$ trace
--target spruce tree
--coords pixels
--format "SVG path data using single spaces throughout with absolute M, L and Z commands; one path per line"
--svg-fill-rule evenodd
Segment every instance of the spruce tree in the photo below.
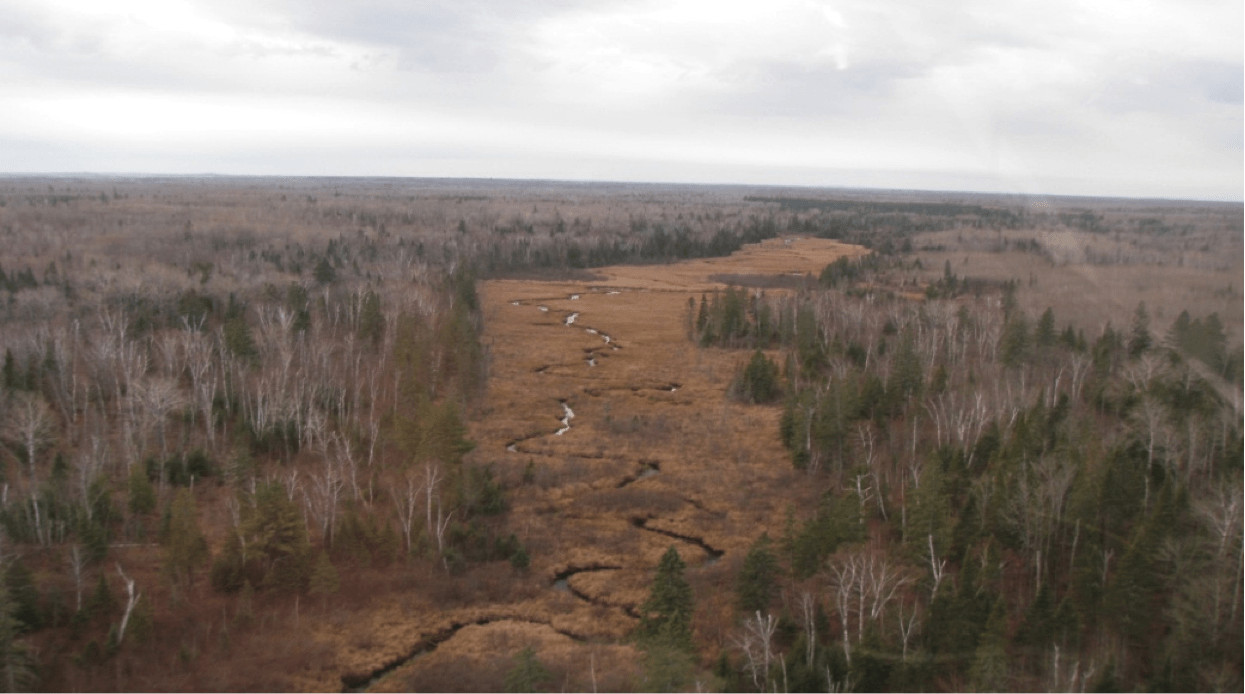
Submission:
M 155 510 L 156 506 L 155 490 L 147 475 L 145 466 L 134 465 L 128 480 L 129 492 L 128 506 L 133 515 L 146 515 Z
M 1005 323 L 1000 348 L 1000 361 L 1009 368 L 1018 368 L 1029 359 L 1031 348 L 1028 321 L 1021 311 L 1013 311 Z
M 687 651 L 692 650 L 692 638 L 691 623 L 693 608 L 693 597 L 691 589 L 683 575 L 685 564 L 672 544 L 660 561 L 648 599 L 640 606 L 640 623 L 637 629 L 639 639 L 644 642 L 661 641 L 676 649 Z
M 1040 348 L 1047 348 L 1053 346 L 1056 342 L 1058 338 L 1056 332 L 1054 315 L 1052 308 L 1048 307 L 1039 319 L 1035 334 L 1035 343 Z
M 365 342 L 370 342 L 373 346 L 378 345 L 383 337 L 385 329 L 385 319 L 382 312 L 380 298 L 375 292 L 368 291 L 363 295 L 360 313 L 358 331 L 359 338 Z
M 988 692 L 1005 691 L 1009 666 L 1006 649 L 1007 640 L 1006 636 L 1007 616 L 1002 598 L 996 600 L 985 629 L 976 650 L 970 675 L 975 691 Z
M 339 589 L 340 583 L 338 573 L 329 558 L 327 552 L 321 552 L 311 576 L 309 589 L 310 593 L 327 596 L 336 593 Z
M 165 547 L 165 568 L 175 579 L 179 579 L 184 575 L 192 586 L 194 569 L 208 561 L 210 553 L 206 540 L 198 524 L 197 512 L 192 492 L 188 489 L 184 488 L 179 490 L 170 508 L 168 531 Z
M 777 558 L 771 550 L 772 543 L 767 533 L 763 535 L 753 544 L 745 558 L 737 580 L 738 603 L 741 610 L 747 613 L 759 610 L 766 610 L 776 594 L 776 582 L 779 572 Z
M 1152 345 L 1152 339 L 1149 329 L 1149 316 L 1144 302 L 1140 302 L 1135 310 L 1130 330 L 1130 336 L 1128 344 L 1128 353 L 1130 358 L 1135 358 L 1149 350 Z
M 776 364 L 757 349 L 744 370 L 736 386 L 740 399 L 750 403 L 768 403 L 774 401 L 782 393 L 778 381 L 778 369 Z
M 529 646 L 517 654 L 514 659 L 514 666 L 506 676 L 506 692 L 534 692 L 543 691 L 552 684 L 552 675 L 537 658 L 533 649 Z
M 306 576 L 306 560 L 310 551 L 306 530 L 300 510 L 294 502 L 288 499 L 284 488 L 278 481 L 263 483 L 256 490 L 253 507 L 249 508 L 247 516 L 244 520 L 242 530 L 247 539 L 246 545 L 248 553 L 254 552 L 261 556 L 264 586 L 283 592 L 296 592 L 302 589 Z
M 7 589 L 0 585 L 0 685 L 7 691 L 32 691 L 38 680 L 35 667 L 37 663 L 26 642 L 18 639 L 21 629 L 21 625 L 14 615 L 15 603 L 10 599 Z

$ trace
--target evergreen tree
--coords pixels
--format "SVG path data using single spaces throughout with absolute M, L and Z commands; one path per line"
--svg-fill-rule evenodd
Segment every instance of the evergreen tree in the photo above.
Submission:
M 1127 349 L 1130 358 L 1135 358 L 1149 350 L 1152 345 L 1152 339 L 1149 329 L 1149 316 L 1144 302 L 1139 302 L 1134 314 L 1130 330 L 1130 336 Z
M 133 465 L 128 481 L 129 493 L 128 505 L 131 513 L 135 515 L 146 515 L 155 510 L 156 504 L 155 490 L 146 472 L 146 466 Z
M 767 403 L 772 402 L 782 393 L 778 381 L 778 366 L 758 348 L 738 379 L 735 390 L 739 393 L 740 399 L 750 403 Z
M 672 544 L 660 560 L 648 599 L 640 607 L 640 623 L 637 628 L 637 635 L 642 642 L 661 641 L 678 650 L 691 651 L 693 646 L 692 641 L 691 623 L 693 608 L 693 597 L 691 589 L 683 575 L 685 564 Z
M 87 604 L 87 609 L 91 614 L 109 616 L 117 609 L 117 602 L 110 589 L 104 572 L 101 572 L 95 588 Z
M 891 362 L 891 373 L 887 383 L 886 396 L 888 403 L 887 409 L 892 416 L 898 415 L 902 410 L 904 402 L 911 396 L 920 396 L 924 378 L 920 359 L 916 352 L 915 336 L 912 330 L 905 330 L 900 340 L 900 345 Z
M 702 295 L 696 319 L 696 333 L 703 335 L 708 324 L 709 316 L 706 295 L 702 293 Z
M 1000 348 L 1000 361 L 1009 368 L 1018 368 L 1029 359 L 1031 348 L 1028 321 L 1021 311 L 1013 311 L 1005 323 Z
M 309 592 L 314 595 L 322 595 L 327 596 L 336 593 L 339 589 L 340 583 L 338 573 L 329 558 L 327 552 L 321 551 L 310 579 Z
M 243 359 L 256 359 L 259 354 L 249 326 L 242 311 L 238 311 L 231 317 L 227 319 L 223 327 L 223 335 L 226 349 L 236 357 Z
M 643 660 L 644 678 L 641 684 L 641 690 L 647 692 L 669 692 L 684 691 L 691 680 L 694 668 L 694 662 L 689 649 L 684 649 L 663 640 L 658 640 L 645 643 Z
M 1007 642 L 1006 633 L 1007 619 L 1003 600 L 997 598 L 975 654 L 970 676 L 976 692 L 997 692 L 1006 690 L 1009 665 L 1006 649 Z
M 552 675 L 537 658 L 533 649 L 529 646 L 517 654 L 514 658 L 514 666 L 505 677 L 506 691 L 511 692 L 536 692 L 543 691 L 552 684 Z
M 17 388 L 18 382 L 15 359 L 11 349 L 6 347 L 4 357 L 2 374 L 3 386 L 7 389 L 12 390 Z
M 0 586 L 0 683 L 6 691 L 14 692 L 23 691 L 33 691 L 38 681 L 36 667 L 37 663 L 26 642 L 18 638 L 21 632 L 21 625 L 14 613 L 15 606 L 5 587 Z
M 336 280 L 336 272 L 332 265 L 329 261 L 327 256 L 323 256 L 316 265 L 313 271 L 313 277 L 319 284 L 324 285 L 330 284 Z
M 199 527 L 195 502 L 192 492 L 186 488 L 181 488 L 171 504 L 169 514 L 167 538 L 165 545 L 165 568 L 175 579 L 179 579 L 184 575 L 192 586 L 194 581 L 194 569 L 208 561 L 210 553 L 205 537 Z
M 19 557 L 7 567 L 4 573 L 4 585 L 8 599 L 8 615 L 12 618 L 19 633 L 39 630 L 43 625 L 43 615 L 39 603 L 39 593 L 31 571 Z
M 1054 315 L 1052 308 L 1048 307 L 1040 318 L 1035 332 L 1034 341 L 1039 349 L 1049 348 L 1055 344 L 1058 338 L 1056 332 Z
M 763 535 L 753 544 L 745 558 L 737 582 L 738 605 L 746 613 L 767 609 L 777 592 L 776 580 L 779 574 L 779 568 L 776 557 L 771 550 L 772 543 L 767 534 Z
M 379 296 L 374 292 L 369 291 L 364 294 L 360 311 L 358 331 L 359 338 L 365 342 L 369 342 L 374 346 L 379 344 L 384 335 L 385 327 L 385 321 Z
M 260 557 L 263 586 L 283 592 L 301 592 L 307 574 L 305 565 L 309 552 L 309 544 L 301 513 L 297 504 L 288 498 L 280 482 L 272 481 L 260 485 L 255 492 L 254 502 L 243 521 L 242 532 L 248 539 L 246 545 L 248 553 L 253 552 Z

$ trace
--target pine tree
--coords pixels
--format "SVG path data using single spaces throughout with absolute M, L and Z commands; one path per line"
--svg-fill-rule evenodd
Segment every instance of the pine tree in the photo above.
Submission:
M 1054 314 L 1052 308 L 1048 307 L 1042 315 L 1038 323 L 1035 334 L 1035 343 L 1040 348 L 1047 348 L 1053 346 L 1059 337 L 1056 333 Z
M 101 572 L 95 589 L 87 604 L 87 608 L 93 615 L 111 615 L 115 610 L 117 606 L 117 602 L 110 589 L 104 572 Z
M 537 658 L 533 649 L 529 646 L 517 654 L 514 659 L 514 666 L 506 676 L 506 691 L 511 692 L 536 692 L 543 691 L 552 684 L 552 675 Z
M 748 613 L 758 610 L 766 610 L 776 594 L 776 582 L 779 572 L 777 559 L 771 549 L 772 543 L 767 533 L 763 535 L 753 544 L 745 558 L 737 580 L 738 603 L 741 610 Z
M 282 485 L 274 481 L 262 484 L 256 490 L 254 504 L 248 511 L 248 517 L 244 520 L 242 530 L 247 539 L 246 546 L 248 552 L 255 551 L 261 558 L 264 587 L 284 592 L 297 592 L 302 589 L 306 576 L 306 561 L 309 551 L 309 544 L 303 519 L 297 504 L 289 500 Z
M 327 552 L 321 551 L 310 579 L 309 593 L 327 596 L 335 593 L 339 590 L 340 584 L 338 573 L 329 558 Z
M 995 603 L 975 654 L 970 675 L 975 691 L 988 692 L 1005 691 L 1009 666 L 1006 650 L 1006 611 L 1002 599 L 996 599 Z
M 258 357 L 258 351 L 249 326 L 246 321 L 243 313 L 239 312 L 225 322 L 223 329 L 224 343 L 229 352 L 240 359 L 253 359 Z
M 693 658 L 688 649 L 684 649 L 664 641 L 659 640 L 647 643 L 644 648 L 644 678 L 641 684 L 641 690 L 648 692 L 669 692 L 684 691 L 691 680 L 694 666 Z
M 184 574 L 192 587 L 195 568 L 207 562 L 210 557 L 210 552 L 205 538 L 198 524 L 197 512 L 193 494 L 189 489 L 184 488 L 179 490 L 170 508 L 167 538 L 165 546 L 165 569 L 177 580 Z
M 1028 321 L 1021 311 L 1013 311 L 1004 325 L 1003 334 L 1001 339 L 1000 358 L 1003 364 L 1009 368 L 1017 368 L 1029 359 L 1031 348 Z
M 336 277 L 336 271 L 330 263 L 327 256 L 320 259 L 313 271 L 314 278 L 320 285 L 326 285 L 335 281 Z
M 1149 350 L 1152 345 L 1152 339 L 1149 329 L 1149 316 L 1144 302 L 1140 302 L 1135 311 L 1130 331 L 1130 336 L 1128 344 L 1128 353 L 1130 358 L 1135 358 Z
M 43 626 L 43 614 L 39 604 L 39 593 L 31 571 L 19 557 L 13 561 L 4 572 L 4 585 L 8 599 L 8 613 L 16 622 L 16 627 L 19 632 L 35 631 Z
M 683 574 L 686 565 L 672 544 L 660 561 L 648 599 L 640 606 L 641 619 L 636 634 L 643 642 L 662 641 L 677 649 L 687 651 L 692 649 L 691 623 L 693 608 L 693 597 L 691 589 Z
M 739 394 L 740 399 L 750 403 L 768 403 L 774 401 L 782 393 L 778 381 L 778 369 L 776 364 L 757 349 L 741 375 L 736 387 Z
M 6 348 L 4 357 L 2 373 L 3 386 L 7 389 L 16 389 L 18 385 L 18 378 L 16 370 L 15 358 L 10 348 Z
M 18 639 L 20 632 L 20 624 L 14 615 L 14 602 L 10 599 L 7 589 L 0 585 L 0 683 L 7 692 L 32 691 L 37 683 L 36 662 L 26 642 Z
M 378 345 L 384 335 L 385 327 L 385 319 L 381 309 L 380 297 L 374 292 L 369 291 L 364 294 L 360 311 L 358 334 L 360 339 L 366 342 L 370 342 L 373 346 Z
M 145 466 L 139 465 L 133 465 L 128 481 L 129 491 L 128 505 L 131 513 L 135 515 L 146 515 L 155 510 L 156 506 L 155 490 L 147 475 Z

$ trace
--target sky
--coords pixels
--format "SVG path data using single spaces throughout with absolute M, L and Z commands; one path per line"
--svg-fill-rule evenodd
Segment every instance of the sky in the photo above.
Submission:
M 0 15 L 0 173 L 128 173 L 457 177 L 758 184 L 1242 200 L 1245 16 L 1241 0 L 968 0 L 944 3 L 912 0 L 108 0 L 5 0 Z

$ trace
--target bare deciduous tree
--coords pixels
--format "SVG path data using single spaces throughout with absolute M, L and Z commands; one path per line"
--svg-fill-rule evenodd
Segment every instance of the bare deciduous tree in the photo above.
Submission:
M 770 667 L 775 657 L 773 646 L 773 637 L 778 621 L 773 615 L 763 614 L 759 610 L 745 621 L 743 635 L 735 639 L 736 645 L 745 657 L 745 667 L 751 677 L 755 687 L 759 690 L 764 690 L 769 682 Z

